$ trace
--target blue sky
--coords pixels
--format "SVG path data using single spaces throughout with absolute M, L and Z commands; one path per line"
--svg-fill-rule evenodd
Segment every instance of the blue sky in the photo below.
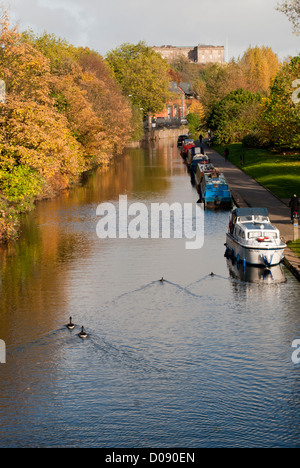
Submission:
M 20 31 L 31 27 L 37 34 L 47 31 L 65 39 L 76 46 L 87 46 L 104 55 L 109 51 L 126 42 L 136 43 L 142 40 L 151 46 L 170 45 L 195 46 L 199 44 L 225 45 L 228 37 L 228 58 L 241 56 L 249 46 L 270 46 L 280 59 L 300 53 L 300 38 L 292 33 L 292 26 L 284 15 L 275 10 L 278 0 L 107 0 L 9 0 L 4 4 L 8 5 L 13 23 L 18 23 Z

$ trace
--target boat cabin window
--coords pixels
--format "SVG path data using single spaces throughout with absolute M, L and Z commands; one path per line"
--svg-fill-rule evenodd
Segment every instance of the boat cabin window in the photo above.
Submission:
M 243 222 L 252 221 L 252 216 L 240 216 L 242 217 L 238 217 L 238 222 Z
M 267 232 L 262 234 L 265 236 L 263 237 L 266 237 L 270 239 L 270 240 L 274 240 L 278 238 L 278 237 L 277 233 L 273 233 Z
M 262 237 L 262 232 L 260 231 L 252 231 L 248 233 L 248 239 L 254 239 L 260 237 Z
M 263 238 L 268 238 L 271 240 L 279 239 L 278 238 L 278 234 L 275 232 L 268 232 L 256 231 L 252 231 L 248 233 L 248 239 Z
M 254 216 L 254 221 L 261 223 L 265 223 L 269 222 L 269 221 L 268 217 L 260 215 L 256 216 Z
M 237 227 L 235 229 L 235 235 L 238 237 L 245 239 L 245 233 L 241 228 Z
M 261 224 L 265 223 L 269 223 L 269 218 L 265 216 L 259 215 L 251 216 L 253 215 L 245 215 L 247 216 L 242 216 L 238 217 L 238 222 L 255 222 Z

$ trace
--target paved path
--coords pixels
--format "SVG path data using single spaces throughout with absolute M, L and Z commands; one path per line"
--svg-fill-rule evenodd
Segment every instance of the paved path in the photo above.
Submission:
M 277 227 L 280 231 L 281 236 L 286 242 L 292 240 L 294 227 L 291 223 L 290 213 L 290 209 L 287 205 L 287 201 L 279 199 L 241 170 L 228 161 L 218 153 L 206 146 L 205 151 L 216 168 L 221 172 L 223 172 L 230 186 L 234 199 L 239 206 L 262 207 L 268 208 L 270 219 Z M 289 249 L 286 249 L 285 253 L 286 259 L 286 263 L 298 279 L 300 279 L 300 258 Z

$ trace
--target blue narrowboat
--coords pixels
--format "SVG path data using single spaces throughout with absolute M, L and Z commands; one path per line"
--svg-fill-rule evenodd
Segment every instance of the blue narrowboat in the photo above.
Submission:
M 204 203 L 204 207 L 207 208 L 216 209 L 220 208 L 225 209 L 232 209 L 233 205 L 233 201 L 228 184 L 225 177 L 222 173 L 215 172 L 211 174 L 204 174 L 200 186 L 200 202 Z

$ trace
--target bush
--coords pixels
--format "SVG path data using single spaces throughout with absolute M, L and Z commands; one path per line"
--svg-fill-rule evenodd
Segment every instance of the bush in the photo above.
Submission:
M 267 148 L 270 146 L 270 142 L 266 135 L 264 135 L 258 131 L 256 132 L 252 132 L 245 136 L 242 140 L 242 144 L 244 147 L 253 148 Z
M 260 120 L 262 108 L 262 95 L 258 93 L 253 93 L 243 89 L 239 89 L 228 94 L 215 105 L 208 121 L 209 127 L 213 129 L 215 140 L 217 144 L 227 144 L 240 141 L 250 132 L 256 131 L 260 126 Z
M 42 180 L 36 171 L 26 166 L 14 166 L 11 171 L 5 170 L 0 170 L 0 188 L 1 192 L 8 203 L 12 203 L 15 207 L 15 208 L 19 213 L 27 211 L 29 209 L 33 206 L 33 202 L 41 192 L 42 188 Z
M 5 242 L 10 239 L 16 238 L 18 234 L 19 226 L 19 219 L 17 211 L 11 206 L 8 203 L 4 198 L 0 197 L 0 242 Z

